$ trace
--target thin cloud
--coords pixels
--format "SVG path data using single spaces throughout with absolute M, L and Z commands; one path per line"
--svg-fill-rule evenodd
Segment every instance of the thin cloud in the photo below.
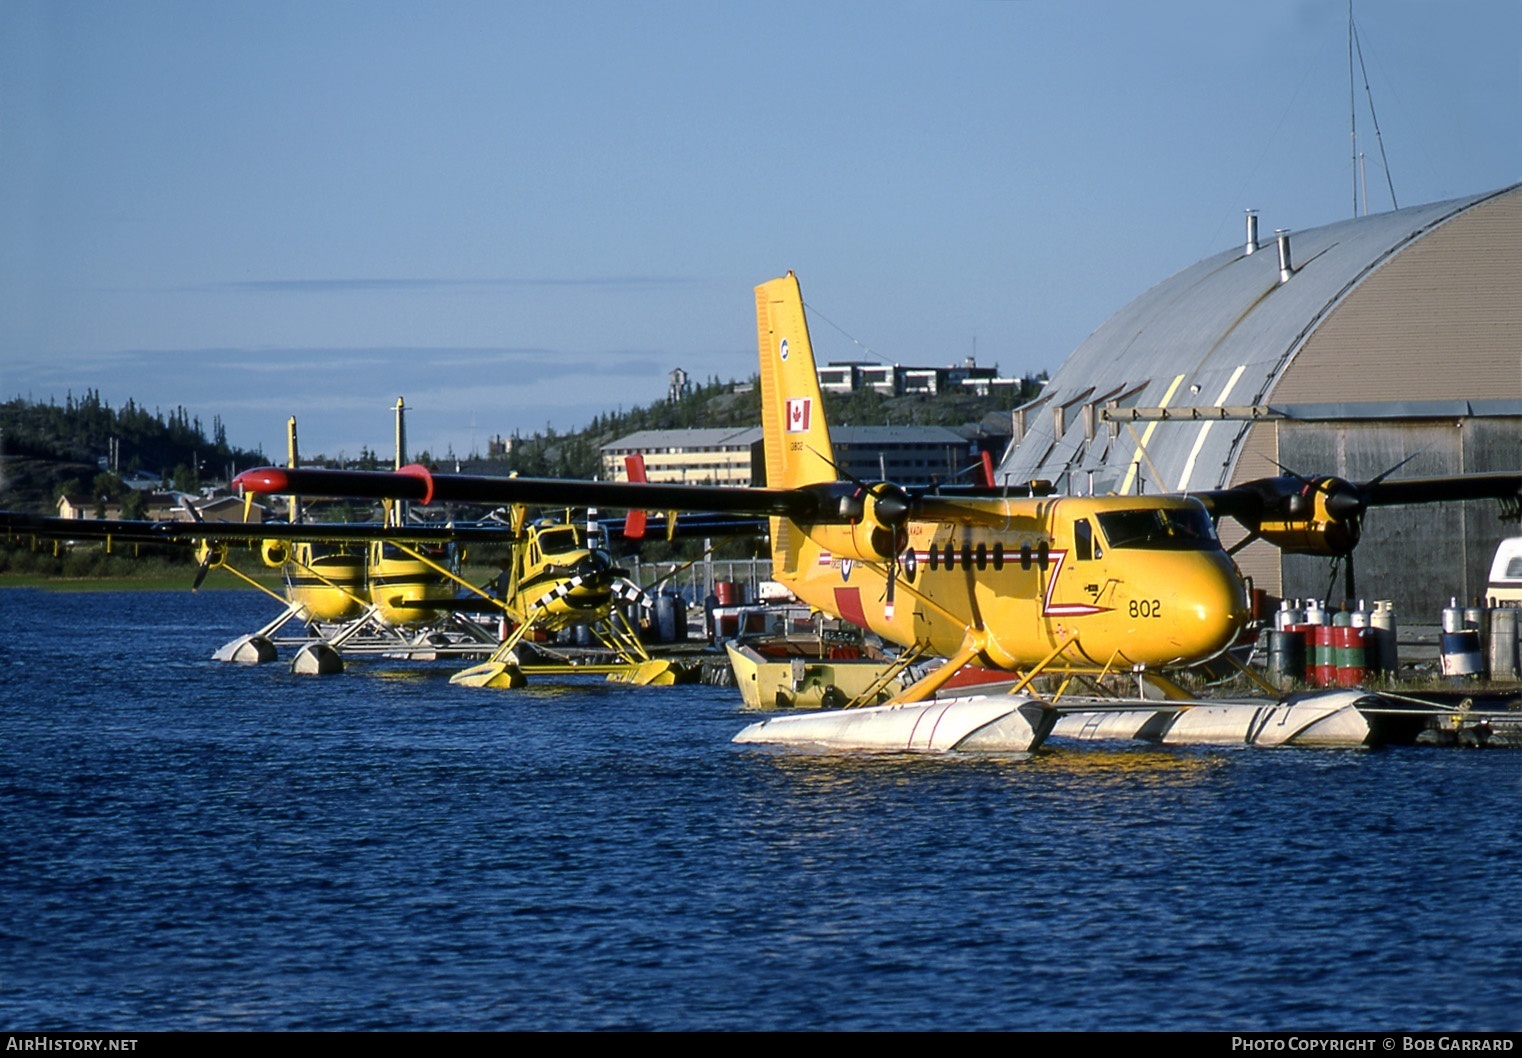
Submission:
M 204 284 L 178 289 L 192 291 L 228 291 L 253 293 L 296 294 L 430 292 L 482 289 L 602 288 L 624 290 L 666 288 L 693 284 L 695 280 L 687 277 L 665 276 L 604 276 L 600 277 L 480 278 L 373 278 L 283 279 L 232 281 Z

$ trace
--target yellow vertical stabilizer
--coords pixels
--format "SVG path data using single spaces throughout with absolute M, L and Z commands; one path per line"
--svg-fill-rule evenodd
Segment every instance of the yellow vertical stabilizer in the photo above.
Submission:
M 756 294 L 762 413 L 768 487 L 786 488 L 838 480 L 799 284 L 793 272 L 756 287 Z

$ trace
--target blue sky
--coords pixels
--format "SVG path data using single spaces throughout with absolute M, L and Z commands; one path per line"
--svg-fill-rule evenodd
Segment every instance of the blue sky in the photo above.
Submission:
M 0 397 L 56 398 L 94 386 L 106 400 L 222 417 L 233 443 L 282 453 L 285 417 L 298 416 L 305 452 L 390 448 L 390 404 L 406 396 L 414 446 L 465 454 L 494 434 L 579 427 L 598 411 L 660 399 L 673 366 L 699 377 L 749 377 L 755 361 L 752 286 L 791 268 L 800 275 L 821 359 L 874 357 L 906 363 L 997 362 L 1007 374 L 1053 368 L 1110 314 L 1168 274 L 1240 240 L 1244 207 L 1258 208 L 1264 230 L 1313 227 L 1353 213 L 1346 2 L 1220 2 L 734 3 L 4 2 L 0 22 Z M 1363 0 L 1354 12 L 1398 202 L 1413 206 L 1522 180 L 1522 1 Z M 1373 212 L 1391 208 L 1360 74 L 1357 118 Z

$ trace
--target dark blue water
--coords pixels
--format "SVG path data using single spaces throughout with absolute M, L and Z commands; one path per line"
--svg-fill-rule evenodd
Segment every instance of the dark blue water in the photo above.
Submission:
M 356 664 L 340 678 L 291 677 L 283 663 L 254 669 L 208 661 L 215 647 L 269 618 L 272 604 L 254 593 L 53 594 L 5 589 L 0 609 L 0 1021 L 25 1029 L 686 1029 L 1522 1029 L 1522 892 L 1517 855 L 1522 803 L 1522 752 L 1427 749 L 1339 751 L 1055 747 L 1029 758 L 804 755 L 729 744 L 744 721 L 735 692 L 702 687 L 638 690 L 588 681 L 509 692 L 452 688 L 443 669 Z

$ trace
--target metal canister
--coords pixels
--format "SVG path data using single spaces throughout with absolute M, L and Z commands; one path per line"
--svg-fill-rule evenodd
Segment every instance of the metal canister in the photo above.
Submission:
M 1518 674 L 1518 643 L 1517 610 L 1508 606 L 1490 610 L 1490 631 L 1488 656 L 1491 678 L 1501 680 L 1515 680 Z
M 1399 668 L 1397 622 L 1392 600 L 1376 600 L 1374 610 L 1370 615 L 1370 627 L 1374 638 L 1373 661 L 1370 666 L 1385 676 L 1393 676 Z

